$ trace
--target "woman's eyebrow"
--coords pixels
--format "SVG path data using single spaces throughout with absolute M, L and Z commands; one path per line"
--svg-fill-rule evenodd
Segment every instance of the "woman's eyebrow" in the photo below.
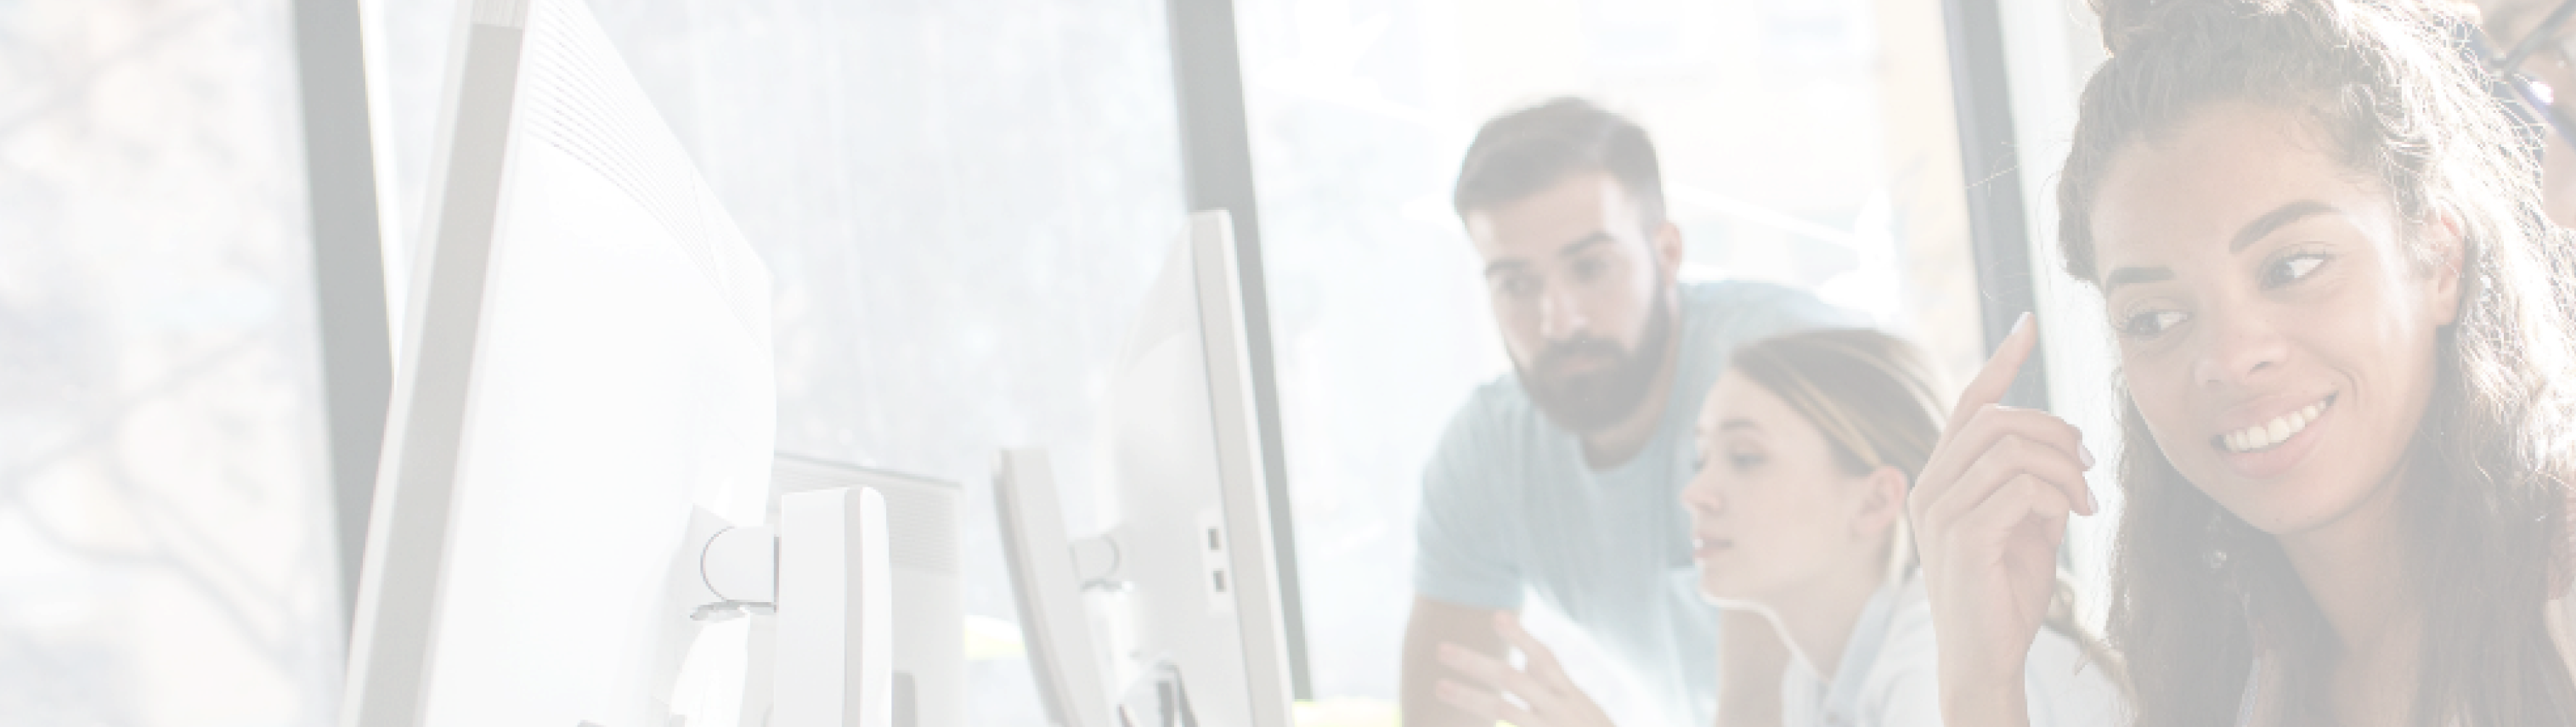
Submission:
M 2170 268 L 2162 267 L 2120 267 L 2112 270 L 2104 277 L 2102 291 L 2103 296 L 2107 297 L 2118 288 L 2127 284 L 2165 281 L 2173 279 L 2174 275 Z
M 2286 204 L 2254 219 L 2238 231 L 2232 238 L 2228 248 L 2231 254 L 2240 251 L 2254 242 L 2289 224 L 2314 216 L 2337 212 L 2334 207 L 2324 202 L 2312 199 L 2303 199 Z
M 2314 216 L 2337 213 L 2335 206 L 2313 199 L 2304 199 L 2285 204 L 2256 218 L 2244 226 L 2231 238 L 2228 248 L 2231 254 L 2242 251 L 2246 247 L 2283 227 Z M 2164 267 L 2122 267 L 2111 270 L 2102 280 L 2102 295 L 2107 296 L 2118 288 L 2129 284 L 2164 281 L 2173 279 L 2172 269 Z

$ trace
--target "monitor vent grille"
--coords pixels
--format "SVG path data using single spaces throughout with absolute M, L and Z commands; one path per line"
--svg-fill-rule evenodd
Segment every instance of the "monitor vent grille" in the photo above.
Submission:
M 639 204 L 677 243 L 680 251 L 732 305 L 735 315 L 751 331 L 769 330 L 766 272 L 676 139 L 625 67 L 599 27 L 586 13 L 562 5 L 581 0 L 552 0 L 537 3 L 525 40 L 520 89 L 521 123 L 530 136 L 556 148 L 594 170 Z
M 884 497 L 887 507 L 891 562 L 897 567 L 944 574 L 958 573 L 958 490 L 950 484 L 804 459 L 781 457 L 773 471 L 773 491 L 784 493 L 843 487 L 873 487 Z
M 943 498 L 936 494 L 905 488 L 879 488 L 888 503 L 891 547 L 891 558 L 897 566 L 941 573 L 957 572 L 954 498 Z
M 473 22 L 486 25 L 514 28 L 524 27 L 526 18 L 528 0 L 478 0 L 474 3 Z

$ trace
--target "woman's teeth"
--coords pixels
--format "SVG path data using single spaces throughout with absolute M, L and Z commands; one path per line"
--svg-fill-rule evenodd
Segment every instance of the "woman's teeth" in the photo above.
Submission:
M 2275 447 L 2301 431 L 2321 414 L 2333 400 L 2329 397 L 2299 410 L 2278 417 L 2266 423 L 2249 427 L 2222 435 L 2221 442 L 2228 451 L 2235 453 L 2246 453 L 2260 451 Z

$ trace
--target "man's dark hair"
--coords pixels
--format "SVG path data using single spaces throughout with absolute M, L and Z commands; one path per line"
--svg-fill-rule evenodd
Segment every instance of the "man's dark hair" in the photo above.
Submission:
M 1523 199 L 1576 174 L 1599 171 L 1613 177 L 1638 201 L 1642 220 L 1650 227 L 1665 222 L 1665 206 L 1656 153 L 1643 127 L 1585 100 L 1572 97 L 1562 97 L 1495 118 L 1482 127 L 1466 153 L 1453 194 L 1453 206 L 1462 219 L 1470 210 L 1491 208 Z

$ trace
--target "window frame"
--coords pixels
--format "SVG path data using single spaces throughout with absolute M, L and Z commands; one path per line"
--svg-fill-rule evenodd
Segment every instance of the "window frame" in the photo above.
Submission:
M 293 0 L 294 32 L 302 104 L 322 360 L 343 606 L 349 610 L 365 542 L 385 411 L 392 379 L 377 146 L 373 131 L 368 77 L 384 62 L 365 53 L 358 0 Z M 1291 505 L 1282 436 L 1237 29 L 1232 0 L 1166 0 L 1185 193 L 1189 211 L 1224 209 L 1232 213 L 1241 256 L 1246 326 L 1271 514 L 1295 695 L 1312 699 Z M 1995 348 L 2020 312 L 2038 310 L 2045 276 L 2031 239 L 2034 220 L 2054 214 L 2025 190 L 2018 149 L 2024 148 L 2008 57 L 2062 39 L 2007 26 L 2007 18 L 2060 9 L 2046 0 L 1944 0 L 1943 7 L 1970 234 L 1986 349 Z M 2006 401 L 2019 406 L 2047 408 L 2052 396 L 2046 355 L 2031 359 Z

